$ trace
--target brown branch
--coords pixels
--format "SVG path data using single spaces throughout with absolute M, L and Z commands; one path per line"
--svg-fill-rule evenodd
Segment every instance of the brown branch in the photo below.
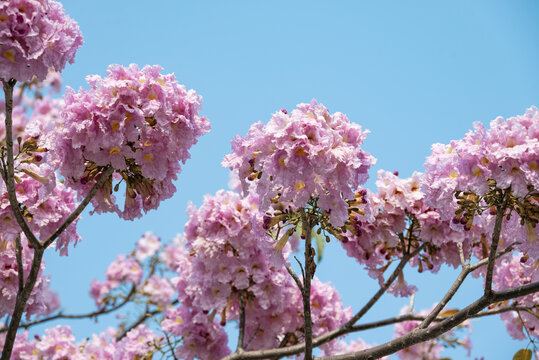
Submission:
M 30 272 L 22 292 L 17 292 L 16 302 L 12 317 L 10 321 L 3 348 L 1 360 L 6 360 L 10 359 L 16 335 L 25 306 L 30 295 L 35 285 L 40 268 L 44 250 L 43 248 L 34 248 L 34 254 Z
M 288 272 L 291 276 L 300 290 L 302 293 L 303 291 L 303 286 L 300 279 L 299 278 L 292 268 L 289 266 L 286 267 L 286 268 Z
M 15 218 L 17 222 L 23 231 L 31 245 L 35 248 L 42 247 L 38 240 L 30 229 L 19 207 L 19 203 L 17 199 L 16 190 L 14 180 L 14 165 L 13 142 L 12 122 L 13 102 L 13 90 L 16 83 L 16 79 L 11 79 L 8 81 L 2 80 L 5 97 L 5 118 L 6 138 L 7 160 L 7 169 L 6 174 L 2 173 L 7 188 L 10 205 Z
M 74 211 L 54 233 L 50 235 L 48 239 L 43 244 L 44 248 L 47 248 L 75 219 L 79 216 L 95 195 L 98 191 L 110 177 L 114 171 L 113 167 L 109 165 L 102 173 L 98 181 L 96 182 L 87 195 Z
M 313 339 L 312 338 L 313 334 L 310 303 L 311 287 L 311 280 L 314 275 L 312 260 L 313 262 L 312 251 L 311 236 L 312 226 L 310 220 L 306 215 L 304 209 L 301 209 L 302 222 L 305 235 L 305 250 L 304 254 L 305 258 L 305 273 L 302 294 L 304 313 L 304 324 L 305 346 L 305 360 L 312 360 L 312 350 L 313 346 L 312 343 Z
M 494 228 L 492 238 L 490 253 L 488 259 L 487 271 L 485 283 L 485 288 L 484 293 L 487 294 L 492 291 L 492 281 L 495 258 L 500 236 L 502 224 L 508 204 L 510 197 L 511 191 L 510 187 L 504 191 L 502 200 L 502 204 L 497 208 Z
M 107 314 L 116 310 L 117 310 L 127 304 L 132 298 L 135 293 L 135 287 L 133 286 L 126 298 L 123 299 L 122 302 L 108 309 L 104 309 L 84 314 L 62 314 L 61 312 L 57 314 L 27 323 L 20 324 L 19 328 L 27 329 L 33 326 L 54 320 L 59 319 L 77 319 L 92 318 L 97 317 L 101 315 Z M 0 329 L 0 333 L 4 332 L 8 329 L 4 327 L 5 328 Z

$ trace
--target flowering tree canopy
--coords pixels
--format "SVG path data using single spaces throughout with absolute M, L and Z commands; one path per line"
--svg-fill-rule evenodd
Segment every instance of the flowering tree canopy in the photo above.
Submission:
M 118 255 L 105 271 L 104 280 L 94 280 L 89 287 L 96 311 L 71 315 L 60 312 L 60 297 L 50 289 L 42 254 L 54 244 L 60 255 L 67 255 L 81 239 L 76 230 L 79 215 L 91 202 L 95 213 L 113 212 L 130 221 L 155 208 L 176 192 L 175 181 L 199 137 L 210 131 L 210 122 L 199 114 L 203 98 L 179 84 L 173 74 L 163 75 L 161 66 L 110 65 L 106 77 L 88 75 L 89 90 L 68 88 L 61 100 L 49 95 L 59 89 L 59 73 L 83 41 L 76 23 L 66 15 L 58 2 L 44 0 L 0 2 L 0 76 L 4 92 L 0 129 L 0 339 L 3 359 L 149 359 L 158 354 L 174 359 L 273 359 L 287 357 L 310 360 L 315 353 L 321 359 L 386 359 L 393 353 L 403 359 L 441 360 L 444 346 L 471 348 L 469 319 L 500 314 L 511 337 L 530 340 L 530 347 L 516 351 L 515 359 L 531 359 L 539 334 L 539 191 L 539 110 L 531 106 L 524 115 L 493 120 L 488 129 L 478 122 L 462 139 L 446 144 L 434 144 L 424 170 L 402 179 L 397 172 L 378 171 L 375 192 L 363 187 L 377 159 L 362 148 L 368 132 L 339 112 L 333 113 L 315 100 L 275 112 L 266 124 L 254 123 L 245 137 L 236 136 L 221 165 L 232 171 L 232 189 L 205 196 L 200 206 L 189 204 L 184 232 L 167 243 L 149 231 L 136 242 L 131 253 Z M 344 304 L 337 289 L 316 276 L 324 246 L 341 246 L 380 286 L 357 312 Z M 419 284 L 408 284 L 402 271 L 407 265 L 421 272 L 437 273 L 444 264 L 461 272 L 431 309 L 414 310 L 413 300 Z M 42 336 L 29 337 L 28 328 L 58 318 L 96 318 L 108 313 L 121 313 L 130 306 L 132 310 L 117 327 L 78 341 L 68 325 L 49 327 Z M 410 304 L 392 318 L 358 323 L 385 293 L 411 298 Z M 482 294 L 461 310 L 449 307 L 450 301 L 469 274 L 483 280 Z M 377 346 L 346 335 L 395 323 L 394 338 Z M 238 327 L 235 349 L 225 326 L 232 322 Z M 114 195 L 122 189 L 123 210 Z M 295 256 L 303 250 L 302 262 Z

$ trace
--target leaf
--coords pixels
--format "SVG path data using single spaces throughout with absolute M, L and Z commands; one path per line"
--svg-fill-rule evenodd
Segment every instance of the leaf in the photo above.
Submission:
M 513 357 L 513 360 L 531 360 L 532 356 L 532 351 L 528 349 L 521 349 L 517 351 Z
M 303 221 L 299 220 L 296 226 L 295 231 L 296 235 L 299 237 L 301 236 L 302 230 L 302 222 Z
M 440 313 L 439 316 L 442 317 L 446 317 L 451 316 L 455 314 L 460 311 L 457 309 L 450 309 L 452 310 L 447 310 Z
M 312 238 L 314 238 L 316 243 L 317 255 L 317 261 L 319 264 L 322 259 L 324 249 L 326 244 L 325 237 L 320 234 L 319 234 L 313 229 L 312 228 L 311 234 Z

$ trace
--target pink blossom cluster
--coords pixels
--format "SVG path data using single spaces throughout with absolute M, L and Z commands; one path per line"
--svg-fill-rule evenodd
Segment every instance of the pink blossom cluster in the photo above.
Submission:
M 7 241 L 0 236 L 0 318 L 7 314 L 12 314 L 15 304 L 18 288 L 19 270 L 17 265 L 15 241 Z M 42 274 L 46 266 L 42 262 L 35 286 L 28 300 L 25 310 L 27 319 L 32 315 L 41 316 L 49 314 L 58 308 L 60 304 L 59 296 L 49 288 L 49 277 Z M 33 250 L 28 245 L 25 237 L 23 235 L 21 240 L 22 250 L 22 259 L 24 278 L 26 282 L 32 266 Z
M 125 184 L 125 205 L 123 211 L 118 208 L 113 192 L 112 181 L 108 181 L 92 201 L 96 212 L 109 211 L 117 212 L 123 219 L 132 219 L 142 216 L 141 212 L 156 209 L 161 201 L 172 196 L 176 189 L 173 182 L 181 170 L 180 162 L 184 163 L 190 156 L 188 150 L 197 142 L 197 138 L 210 130 L 208 119 L 198 116 L 202 98 L 192 90 L 186 90 L 184 86 L 178 84 L 173 74 L 161 75 L 159 66 L 146 66 L 140 70 L 134 63 L 127 67 L 112 64 L 107 71 L 107 77 L 103 78 L 97 75 L 88 76 L 89 90 L 80 89 L 78 93 L 69 87 L 64 96 L 65 106 L 62 113 L 63 123 L 62 128 L 55 137 L 55 151 L 59 159 L 59 172 L 65 179 L 66 185 L 76 189 L 80 197 L 85 196 L 107 166 L 112 166 L 115 171 L 114 179 Z
M 294 209 L 305 207 L 310 198 L 318 198 L 318 206 L 330 214 L 330 222 L 336 227 L 342 226 L 348 217 L 348 206 L 345 200 L 353 197 L 353 190 L 368 179 L 367 171 L 375 163 L 375 159 L 360 147 L 369 131 L 362 131 L 361 126 L 351 123 L 343 113 L 330 114 L 324 106 L 314 100 L 309 104 L 300 104 L 289 115 L 285 109 L 273 114 L 267 125 L 259 122 L 251 126 L 246 137 L 236 136 L 232 142 L 232 154 L 225 156 L 222 164 L 238 174 L 245 192 L 252 186 L 261 199 L 260 211 L 267 211 L 273 202 L 281 202 Z
M 166 317 L 161 324 L 163 331 L 168 332 L 175 336 L 183 338 L 182 344 L 176 347 L 175 354 L 177 358 L 188 360 L 199 359 L 220 359 L 229 354 L 230 350 L 227 345 L 228 339 L 227 334 L 217 320 L 206 313 L 197 309 L 190 309 L 187 307 L 181 306 L 167 312 Z
M 118 288 L 121 284 L 134 285 L 139 284 L 143 276 L 143 270 L 140 264 L 134 258 L 121 254 L 109 265 L 106 271 L 107 280 L 101 282 L 94 279 L 91 284 L 90 296 L 93 298 L 99 308 L 105 303 L 110 293 L 113 289 Z
M 19 81 L 27 81 L 36 76 L 38 80 L 44 80 L 50 68 L 61 71 L 67 62 L 73 63 L 76 51 L 82 45 L 83 39 L 77 24 L 67 15 L 59 2 L 46 0 L 12 0 L 0 2 L 0 78 L 6 80 L 13 78 Z
M 165 247 L 165 260 L 181 275 L 173 279 L 181 306 L 168 311 L 166 320 L 162 323 L 163 329 L 169 329 L 177 336 L 183 336 L 183 344 L 178 347 L 177 356 L 190 359 L 194 357 L 213 359 L 218 355 L 207 357 L 208 351 L 215 354 L 228 353 L 223 327 L 226 321 L 239 319 L 240 295 L 245 299 L 245 338 L 250 340 L 247 349 L 262 349 L 275 347 L 283 342 L 292 344 L 303 339 L 303 311 L 301 294 L 284 266 L 282 255 L 273 249 L 271 239 L 262 230 L 262 217 L 258 210 L 257 197 L 251 194 L 244 198 L 235 193 L 220 191 L 214 196 L 206 196 L 201 207 L 197 210 L 192 204 L 189 208 L 189 220 L 185 228 L 185 239 L 176 241 L 176 246 Z M 314 334 L 318 335 L 342 325 L 351 315 L 351 308 L 344 309 L 339 294 L 328 284 L 323 284 L 316 277 L 312 283 L 311 297 Z M 206 347 L 199 344 L 211 344 L 213 351 Z
M 420 188 L 424 176 L 420 173 L 414 172 L 410 178 L 400 178 L 394 173 L 380 170 L 378 174 L 376 194 L 366 190 L 357 191 L 353 206 L 358 207 L 361 211 L 351 213 L 347 227 L 348 231 L 345 235 L 346 241 L 341 242 L 347 254 L 366 266 L 369 270 L 369 275 L 384 283 L 383 273 L 387 267 L 388 262 L 402 257 L 402 252 L 398 247 L 402 241 L 398 237 L 406 234 L 406 230 L 410 225 L 411 218 L 418 222 L 412 231 L 422 242 L 429 244 L 430 251 L 428 258 L 423 256 L 412 259 L 412 265 L 418 267 L 420 271 L 426 270 L 437 272 L 442 264 L 446 263 L 455 267 L 460 266 L 460 260 L 457 244 L 463 244 L 467 255 L 470 251 L 472 236 L 480 236 L 475 233 L 466 233 L 452 229 L 449 221 L 443 220 L 438 212 L 425 204 L 425 195 Z M 402 274 L 387 292 L 401 296 L 408 296 L 416 291 L 416 287 L 407 284 Z
M 14 344 L 12 358 L 17 360 L 30 359 L 71 360 L 88 360 L 92 359 L 111 360 L 127 360 L 149 358 L 156 352 L 161 343 L 162 339 L 144 325 L 140 325 L 130 331 L 119 341 L 115 340 L 115 332 L 111 330 L 106 333 L 102 333 L 77 344 L 74 336 L 70 327 L 59 325 L 53 328 L 46 329 L 43 337 L 36 335 L 34 341 L 28 338 L 28 331 L 19 333 Z M 4 338 L 0 338 L 0 344 L 3 344 Z
M 493 278 L 493 289 L 499 291 L 529 284 L 539 279 L 539 274 L 537 261 L 523 261 L 522 257 L 517 256 L 501 258 L 495 268 Z M 528 307 L 531 311 L 509 312 L 505 312 L 500 315 L 501 319 L 505 322 L 508 333 L 515 339 L 522 340 L 527 339 L 527 334 L 539 340 L 539 310 L 537 306 L 539 303 L 539 294 L 535 293 L 519 298 L 513 300 L 513 303 L 523 307 Z
M 510 187 L 515 196 L 522 197 L 528 193 L 527 185 L 532 185 L 535 190 L 539 189 L 539 110 L 535 107 L 530 107 L 525 114 L 509 118 L 505 121 L 501 116 L 492 121 L 488 131 L 479 121 L 473 124 L 474 130 L 467 133 L 463 139 L 451 141 L 449 145 L 437 144 L 432 145 L 432 153 L 425 162 L 425 181 L 423 185 L 427 203 L 441 211 L 449 216 L 453 215 L 448 204 L 454 204 L 454 191 L 470 191 L 478 195 L 485 195 L 488 191 L 488 179 L 495 180 L 497 188 L 504 189 Z
M 110 264 L 105 273 L 106 277 L 106 281 L 98 281 L 94 279 L 91 283 L 90 295 L 94 300 L 99 308 L 103 308 L 118 294 L 125 290 L 125 286 L 130 287 L 145 303 L 162 307 L 169 306 L 175 293 L 174 288 L 168 278 L 156 274 L 152 271 L 146 275 L 144 269 L 144 261 L 148 261 L 157 253 L 160 248 L 160 239 L 150 232 L 146 232 L 139 240 L 136 244 L 136 250 L 128 255 L 121 254 Z

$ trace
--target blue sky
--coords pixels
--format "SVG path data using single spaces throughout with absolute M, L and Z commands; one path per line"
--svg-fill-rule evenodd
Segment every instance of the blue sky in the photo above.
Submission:
M 419 1 L 159 1 L 94 0 L 90 1 L 62 0 L 68 14 L 78 22 L 86 41 L 72 64 L 64 70 L 64 83 L 76 89 L 85 85 L 84 77 L 89 74 L 104 74 L 109 64 L 160 64 L 164 73 L 174 72 L 180 83 L 196 90 L 204 99 L 202 114 L 208 117 L 213 128 L 191 151 L 191 156 L 177 182 L 178 193 L 157 210 L 134 222 L 123 221 L 112 215 L 90 216 L 86 213 L 78 226 L 84 241 L 63 258 L 51 251 L 46 257 L 48 271 L 52 274 L 52 286 L 60 292 L 65 313 L 85 312 L 95 308 L 88 296 L 89 284 L 93 278 L 103 279 L 105 269 L 118 253 L 128 253 L 142 234 L 149 229 L 166 241 L 183 230 L 188 200 L 200 205 L 203 195 L 227 187 L 228 171 L 219 166 L 223 156 L 230 152 L 230 141 L 235 134 L 245 135 L 250 125 L 257 121 L 267 122 L 273 112 L 316 98 L 332 112 L 340 111 L 370 131 L 364 147 L 378 159 L 367 186 L 373 189 L 377 169 L 398 170 L 403 177 L 421 170 L 431 144 L 461 138 L 474 121 L 488 122 L 496 117 L 522 114 L 531 104 L 539 105 L 539 22 L 539 3 L 532 1 L 459 1 L 443 2 Z M 324 281 L 332 281 L 341 292 L 344 303 L 358 309 L 376 289 L 376 282 L 366 277 L 362 269 L 346 256 L 335 241 L 328 246 L 317 274 Z M 474 322 L 472 359 L 484 355 L 486 359 L 506 359 L 527 343 L 511 341 L 500 321 L 493 319 Z M 457 275 L 456 271 L 443 271 L 437 276 L 409 274 L 407 279 L 420 287 L 415 308 L 428 308 L 439 299 Z M 365 321 L 396 315 L 408 301 L 388 295 L 379 303 Z M 79 339 L 103 330 L 115 320 L 109 317 L 96 324 L 89 322 L 69 322 Z M 471 280 L 465 284 L 453 307 L 463 306 L 480 293 L 481 282 Z M 381 343 L 392 338 L 392 328 L 361 335 L 369 343 Z M 447 353 L 457 358 L 463 358 L 463 353 Z

